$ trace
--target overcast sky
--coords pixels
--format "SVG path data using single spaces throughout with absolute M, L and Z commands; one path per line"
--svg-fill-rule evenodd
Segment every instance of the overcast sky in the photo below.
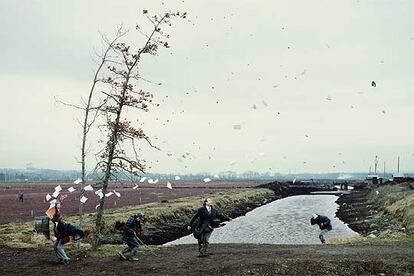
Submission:
M 234 171 L 305 172 L 367 171 L 378 154 L 381 173 L 384 160 L 389 172 L 396 171 L 397 157 L 401 156 L 402 171 L 412 171 L 414 164 L 414 108 L 414 16 L 414 1 L 331 1 L 257 1 L 123 1 L 28 1 L 0 0 L 0 7 L 0 96 L 0 167 L 24 168 L 28 162 L 39 168 L 79 169 L 76 159 L 79 153 L 81 127 L 75 121 L 83 115 L 77 111 L 56 103 L 54 97 L 77 104 L 87 95 L 96 66 L 92 59 L 103 50 L 99 32 L 112 36 L 120 24 L 132 31 L 126 38 L 130 44 L 141 45 L 143 39 L 134 29 L 135 25 L 148 26 L 141 11 L 147 8 L 150 14 L 169 11 L 187 11 L 189 20 L 176 20 L 169 30 L 171 49 L 162 49 L 157 57 L 146 57 L 142 64 L 141 74 L 162 86 L 143 83 L 143 88 L 151 90 L 162 105 L 146 114 L 130 113 L 130 119 L 144 122 L 144 129 L 162 150 L 158 152 L 143 144 L 141 153 L 151 167 L 150 172 L 169 172 L 173 173 Z M 97 131 L 90 139 L 91 154 L 99 149 Z M 89 167 L 94 165 L 90 158 Z

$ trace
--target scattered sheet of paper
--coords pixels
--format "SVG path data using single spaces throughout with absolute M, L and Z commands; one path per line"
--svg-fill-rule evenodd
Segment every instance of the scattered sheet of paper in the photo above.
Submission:
M 87 191 L 93 191 L 93 187 L 90 185 L 88 185 L 84 187 L 84 190 Z

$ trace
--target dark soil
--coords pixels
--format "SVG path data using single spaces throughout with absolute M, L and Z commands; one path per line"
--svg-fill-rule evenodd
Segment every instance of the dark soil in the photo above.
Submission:
M 339 206 L 338 210 L 336 215 L 339 219 L 348 224 L 349 227 L 360 234 L 365 235 L 379 230 L 377 225 L 370 223 L 370 219 L 374 213 L 378 212 L 371 207 L 367 202 L 367 197 L 370 191 L 369 189 L 361 189 L 359 190 L 355 190 L 348 194 L 344 194 L 340 196 L 336 202 Z
M 138 262 L 121 261 L 118 256 L 108 257 L 92 257 L 69 255 L 73 258 L 69 265 L 56 265 L 52 248 L 20 249 L 0 248 L 0 275 L 74 275 L 414 275 L 414 245 L 406 244 L 358 246 L 354 245 L 290 245 L 214 244 L 209 247 L 211 255 L 206 258 L 197 258 L 197 252 L 196 245 L 183 245 L 171 247 L 161 247 L 153 251 L 140 252 Z

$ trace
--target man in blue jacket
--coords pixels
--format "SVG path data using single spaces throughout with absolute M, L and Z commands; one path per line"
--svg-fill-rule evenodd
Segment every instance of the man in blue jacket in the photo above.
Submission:
M 330 230 L 331 232 L 332 228 L 331 222 L 329 218 L 325 216 L 316 214 L 313 214 L 311 220 L 311 225 L 313 225 L 317 224 L 319 227 L 321 231 L 319 235 L 319 238 L 323 245 L 325 242 L 324 234 L 325 236 Z
M 124 227 L 123 234 L 123 240 L 128 246 L 121 251 L 117 253 L 122 259 L 127 260 L 138 261 L 138 258 L 135 257 L 138 251 L 139 247 L 139 238 L 138 238 L 141 234 L 142 229 L 141 222 L 143 223 L 146 220 L 144 215 L 140 210 L 134 215 L 130 216 Z
M 188 230 L 190 231 L 194 222 L 198 218 L 200 223 L 195 227 L 194 232 L 194 237 L 196 237 L 198 241 L 199 249 L 199 257 L 207 257 L 207 251 L 209 240 L 214 227 L 215 228 L 220 226 L 220 222 L 225 221 L 231 221 L 232 219 L 219 213 L 218 210 L 213 207 L 213 203 L 211 199 L 207 198 L 204 202 L 203 206 L 198 209 L 196 213 L 192 218 L 188 226 Z

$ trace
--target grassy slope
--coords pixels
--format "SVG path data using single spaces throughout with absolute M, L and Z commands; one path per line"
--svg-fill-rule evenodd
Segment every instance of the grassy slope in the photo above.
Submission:
M 383 234 L 388 234 L 397 232 L 401 232 L 406 234 L 413 235 L 414 233 L 414 190 L 409 187 L 409 183 L 404 183 L 400 184 L 381 186 L 372 190 L 368 197 L 368 203 L 373 205 L 374 208 L 380 212 L 374 216 L 374 221 L 384 228 Z

